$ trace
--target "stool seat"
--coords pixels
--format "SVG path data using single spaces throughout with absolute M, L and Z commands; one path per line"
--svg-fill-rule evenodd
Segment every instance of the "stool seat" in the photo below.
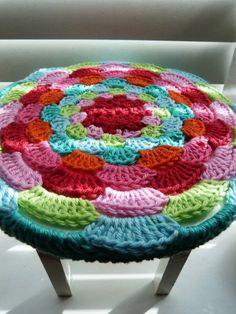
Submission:
M 193 74 L 174 69 L 166 69 L 153 64 L 117 63 L 83 63 L 65 67 L 41 69 L 0 91 L 0 128 L 1 142 L 0 169 L 0 226 L 3 231 L 40 251 L 63 258 L 78 260 L 108 262 L 126 262 L 171 256 L 180 252 L 190 250 L 212 239 L 229 226 L 236 212 L 236 127 L 235 105 L 221 93 L 212 87 L 203 79 Z

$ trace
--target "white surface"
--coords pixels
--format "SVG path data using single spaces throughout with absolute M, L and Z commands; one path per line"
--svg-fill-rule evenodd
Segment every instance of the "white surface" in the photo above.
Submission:
M 170 295 L 166 297 L 155 297 L 152 280 L 157 267 L 158 260 L 127 264 L 106 264 L 64 261 L 65 267 L 70 275 L 73 297 L 66 300 L 61 300 L 57 298 L 35 251 L 29 247 L 5 235 L 0 230 L 0 314 L 109 314 L 224 314 L 235 314 L 236 300 L 236 248 L 235 244 L 236 234 L 236 221 L 224 232 L 212 241 L 194 250 L 191 254 Z
M 55 39 L 83 39 L 125 39 L 184 40 L 215 41 L 235 41 L 236 26 L 236 20 L 235 18 L 236 4 L 235 0 L 199 0 L 195 1 L 183 0 L 88 0 L 19 0 L 0 0 L 0 38 L 11 39 L 25 39 L 25 38 L 36 39 L 48 38 Z

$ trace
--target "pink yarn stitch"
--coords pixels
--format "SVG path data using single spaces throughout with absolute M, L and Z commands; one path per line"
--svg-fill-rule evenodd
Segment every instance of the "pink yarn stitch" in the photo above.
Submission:
M 40 114 L 43 108 L 41 105 L 37 104 L 29 104 L 20 111 L 17 117 L 17 122 L 20 123 L 28 124 L 30 122 L 36 119 L 38 119 L 40 118 Z
M 94 103 L 94 101 L 92 100 L 81 100 L 78 105 L 81 107 L 89 107 L 93 105 Z
M 149 215 L 156 214 L 161 211 L 163 207 L 167 204 L 169 197 L 163 194 L 159 191 L 151 188 L 143 188 L 130 191 L 117 191 L 112 189 L 108 187 L 103 194 L 96 199 L 92 201 L 93 205 L 102 213 L 109 216 L 128 217 L 128 216 L 132 217 L 140 215 Z
M 60 70 L 60 71 L 51 72 L 47 73 L 38 81 L 39 85 L 44 85 L 51 84 L 60 80 L 60 79 L 64 79 L 68 77 L 68 72 Z
M 23 105 L 19 102 L 15 101 L 17 102 L 13 102 L 5 106 L 0 108 L 0 129 L 1 129 L 5 127 L 11 123 L 14 122 L 17 116 L 18 112 L 22 109 Z
M 134 100 L 138 99 L 137 95 L 129 93 L 125 95 L 127 96 L 126 97 L 130 100 Z
M 73 78 L 67 77 L 62 79 L 57 82 L 53 83 L 53 88 L 58 88 L 64 90 L 72 85 L 78 84 L 80 82 L 80 78 L 78 77 Z
M 221 102 L 217 101 L 214 101 L 210 106 L 211 111 L 212 111 L 215 118 L 216 119 L 220 119 L 224 121 L 232 127 L 234 127 L 236 124 L 236 117 L 234 113 L 231 108 L 227 105 Z
M 146 116 L 141 120 L 144 124 L 149 125 L 159 125 L 160 123 L 160 119 L 159 117 L 151 116 Z
M 105 164 L 102 170 L 97 173 L 98 177 L 109 186 L 114 189 L 125 191 L 136 189 L 146 186 L 156 175 L 156 171 L 142 166 L 137 165 L 129 166 L 121 166 L 117 165 Z
M 213 180 L 221 180 L 228 179 L 235 176 L 236 174 L 236 149 L 231 146 L 220 146 L 222 147 L 217 147 L 213 154 L 212 158 L 211 158 L 205 166 L 206 166 L 206 170 L 204 172 L 201 177 L 202 179 Z
M 183 153 L 181 157 L 181 160 L 194 163 L 195 164 L 203 163 L 208 161 L 211 155 L 212 151 L 211 147 L 208 143 L 208 141 L 205 137 L 201 136 L 200 137 L 196 137 L 192 139 L 187 143 L 185 145 L 183 148 Z
M 102 128 L 101 127 L 97 127 L 93 125 L 89 125 L 91 126 L 87 127 L 88 136 L 95 139 L 100 139 L 103 134 L 104 133 Z
M 182 87 L 183 86 L 187 86 L 192 85 L 193 87 L 192 81 L 184 77 L 174 73 L 166 72 L 164 72 L 160 74 L 160 77 L 165 80 L 171 83 L 173 83 L 178 86 Z
M 26 163 L 35 170 L 39 170 L 38 171 L 43 173 L 44 172 L 51 171 L 58 167 L 62 162 L 60 156 L 55 153 L 51 148 L 49 144 L 45 141 L 35 144 L 30 144 L 26 145 L 23 151 L 22 156 Z
M 70 118 L 70 122 L 73 124 L 79 123 L 85 120 L 87 116 L 87 113 L 85 112 L 81 112 L 79 113 L 78 113 L 74 115 Z
M 42 185 L 42 177 L 38 172 L 33 170 L 26 164 L 22 158 L 21 153 L 15 152 L 10 154 L 6 153 L 0 155 L 0 177 L 5 181 L 13 188 L 17 190 L 22 190 L 29 189 L 33 187 L 38 185 Z
M 202 103 L 193 103 L 191 109 L 193 110 L 195 117 L 201 120 L 205 123 L 209 123 L 213 121 L 214 119 L 214 115 L 211 109 L 206 105 Z
M 120 137 L 124 139 L 129 138 L 138 137 L 141 133 L 141 131 L 137 130 L 139 131 L 134 131 L 124 130 L 116 129 L 116 134 L 120 136 Z

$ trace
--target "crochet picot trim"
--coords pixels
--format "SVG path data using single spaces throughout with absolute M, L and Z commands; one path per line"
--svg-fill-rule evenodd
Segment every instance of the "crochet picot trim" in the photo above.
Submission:
M 235 105 L 226 97 L 198 76 L 175 69 L 165 69 L 156 65 L 146 64 L 118 63 L 83 63 L 63 68 L 53 68 L 41 69 L 0 91 L 0 129 L 1 143 L 0 166 L 0 227 L 7 233 L 36 248 L 61 257 L 87 261 L 118 262 L 139 261 L 156 257 L 170 256 L 183 250 L 191 249 L 209 240 L 221 232 L 233 221 L 236 211 L 236 124 Z

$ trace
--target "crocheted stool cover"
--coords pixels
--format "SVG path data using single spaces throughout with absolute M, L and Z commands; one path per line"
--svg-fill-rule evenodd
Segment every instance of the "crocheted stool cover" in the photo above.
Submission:
M 217 235 L 232 222 L 236 209 L 236 150 L 235 146 L 236 118 L 232 102 L 198 76 L 178 70 L 161 68 L 155 65 L 124 63 L 86 63 L 67 67 L 42 69 L 0 91 L 0 118 L 1 140 L 0 171 L 0 225 L 3 231 L 40 250 L 63 258 L 119 262 L 137 261 L 170 255 L 196 247 Z

